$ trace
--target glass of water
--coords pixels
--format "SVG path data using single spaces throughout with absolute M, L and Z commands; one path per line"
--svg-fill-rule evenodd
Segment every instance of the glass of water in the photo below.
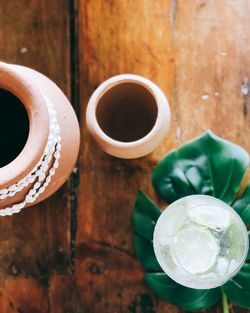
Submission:
M 180 199 L 171 204 L 161 215 L 156 224 L 154 232 L 153 242 L 155 254 L 158 261 L 163 270 L 167 275 L 180 284 L 191 288 L 202 289 L 214 288 L 223 284 L 236 274 L 244 262 L 246 258 L 248 250 L 248 236 L 246 228 L 238 214 L 229 206 L 220 200 L 211 196 L 201 195 L 192 195 Z

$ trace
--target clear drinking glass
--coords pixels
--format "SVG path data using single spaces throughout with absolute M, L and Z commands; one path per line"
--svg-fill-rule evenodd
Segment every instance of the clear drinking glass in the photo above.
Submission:
M 157 260 L 165 273 L 178 283 L 191 288 L 202 289 L 214 288 L 223 284 L 236 274 L 244 262 L 246 258 L 248 250 L 248 236 L 246 227 L 237 213 L 228 205 L 216 198 L 204 195 L 192 195 L 180 199 L 171 204 L 161 215 L 156 224 L 154 232 L 153 243 Z

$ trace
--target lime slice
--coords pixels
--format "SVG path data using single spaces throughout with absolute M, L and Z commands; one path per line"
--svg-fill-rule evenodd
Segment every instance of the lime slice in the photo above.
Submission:
M 208 231 L 197 227 L 188 228 L 184 229 L 175 235 L 171 246 L 171 250 L 172 256 L 182 268 L 184 268 L 188 273 L 193 274 L 199 274 L 207 272 L 211 268 L 215 265 L 219 251 L 219 247 L 217 239 Z
M 216 230 L 224 230 L 229 227 L 229 226 L 231 222 L 231 215 L 230 211 L 225 208 L 219 206 L 211 205 L 206 205 L 197 207 L 194 208 L 189 210 L 188 213 L 189 218 L 201 225 L 209 227 Z

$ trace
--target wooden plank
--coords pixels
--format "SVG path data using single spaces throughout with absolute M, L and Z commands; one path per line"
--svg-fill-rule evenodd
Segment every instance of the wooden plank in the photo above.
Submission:
M 71 270 L 70 234 L 71 196 L 69 184 L 67 184 L 51 198 L 43 203 L 32 208 L 28 208 L 18 215 L 0 219 L 0 231 L 1 235 L 0 248 L 0 312 L 20 312 L 31 313 L 63 312 L 63 296 L 61 300 L 61 310 L 57 309 L 53 301 L 57 301 L 55 294 L 54 287 L 57 274 L 68 275 Z M 68 96 L 70 96 L 70 42 L 69 7 L 68 1 L 59 0 L 53 1 L 33 1 L 29 0 L 21 1 L 8 1 L 0 0 L 0 57 L 2 61 L 29 66 L 45 74 L 57 83 Z M 57 285 L 57 294 L 63 293 L 65 286 Z
M 93 313 L 120 312 L 180 312 L 175 307 L 164 303 L 154 296 L 144 283 L 141 269 L 135 258 L 132 239 L 132 231 L 130 219 L 137 188 L 142 187 L 154 197 L 150 179 L 151 170 L 158 160 L 170 149 L 201 133 L 209 127 L 216 133 L 240 144 L 250 151 L 249 130 L 248 95 L 244 96 L 241 90 L 242 82 L 247 84 L 249 76 L 249 48 L 247 43 L 250 35 L 249 20 L 250 7 L 248 1 L 242 0 L 207 1 L 203 0 L 190 1 L 160 0 L 155 1 L 129 0 L 106 1 L 102 0 L 79 0 L 79 31 L 81 110 L 82 132 L 81 172 L 78 204 L 76 281 L 80 300 L 84 311 Z M 84 119 L 84 109 L 91 94 L 102 81 L 109 77 L 121 73 L 136 73 L 147 77 L 159 85 L 169 98 L 173 115 L 171 129 L 164 143 L 149 156 L 138 160 L 121 160 L 113 158 L 100 151 L 86 130 Z M 249 312 L 247 311 L 231 307 L 234 312 Z M 216 310 L 211 308 L 211 312 L 222 311 L 219 304 Z
M 81 120 L 83 127 L 83 139 L 81 157 L 81 173 L 77 217 L 77 247 L 76 274 L 72 275 L 70 243 L 71 194 L 67 185 L 47 202 L 18 215 L 0 220 L 1 241 L 0 246 L 0 312 L 100 313 L 111 312 L 181 312 L 173 306 L 158 300 L 143 283 L 143 273 L 134 255 L 130 218 L 136 191 L 141 186 L 154 197 L 149 174 L 159 158 L 168 150 L 199 134 L 208 127 L 220 135 L 237 142 L 249 150 L 250 143 L 247 135 L 249 128 L 248 95 L 242 95 L 248 86 L 249 70 L 248 52 L 249 22 L 249 3 L 245 0 L 225 0 L 219 1 L 121 0 L 114 1 L 98 0 L 79 0 L 79 40 Z M 101 152 L 87 133 L 84 121 L 84 110 L 91 92 L 106 78 L 124 72 L 136 73 L 147 77 L 159 84 L 169 98 L 173 115 L 171 130 L 165 141 L 156 151 L 146 158 L 128 161 L 115 159 Z M 74 77 L 70 77 L 69 8 L 66 1 L 8 1 L 0 0 L 0 56 L 2 60 L 34 67 L 54 79 L 66 93 L 70 96 L 70 81 L 74 82 L 74 98 L 77 102 L 78 82 L 77 59 L 77 42 L 72 41 L 71 52 L 76 54 L 73 73 Z M 247 312 L 249 311 L 232 307 L 233 312 Z M 222 311 L 218 305 L 217 312 Z
M 82 306 L 86 312 L 174 312 L 178 311 L 174 306 L 161 303 L 149 290 L 143 282 L 143 273 L 135 258 L 132 240 L 131 215 L 134 200 L 139 186 L 152 193 L 150 174 L 152 167 L 165 148 L 161 147 L 151 156 L 136 160 L 120 160 L 109 156 L 100 151 L 84 127 L 83 135 L 81 162 L 80 188 L 78 196 L 78 207 L 76 279 Z M 90 95 L 101 82 L 111 76 L 122 73 L 134 73 L 145 76 L 155 81 L 171 98 L 174 75 L 174 64 L 172 26 L 173 22 L 173 9 L 171 1 L 146 1 L 142 0 L 132 1 L 98 1 L 80 1 L 79 14 L 80 79 L 81 101 L 81 107 L 85 108 Z M 175 143 L 173 124 L 165 147 L 171 148 Z M 84 126 L 84 109 L 82 109 L 82 122 Z
M 201 0 L 197 1 L 188 1 L 177 3 L 176 10 L 175 37 L 175 54 L 176 72 L 175 93 L 177 112 L 176 119 L 180 129 L 178 136 L 179 142 L 183 142 L 206 129 L 210 128 L 218 134 L 238 143 L 250 151 L 250 142 L 247 134 L 250 128 L 249 121 L 249 94 L 245 96 L 241 89 L 245 83 L 249 88 L 248 81 L 250 76 L 249 49 L 248 41 L 250 34 L 250 22 L 248 16 L 250 9 L 249 2 L 244 0 L 234 1 L 206 1 Z

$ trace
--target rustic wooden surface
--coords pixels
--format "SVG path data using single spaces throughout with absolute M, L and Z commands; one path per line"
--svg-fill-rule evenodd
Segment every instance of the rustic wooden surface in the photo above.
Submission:
M 143 282 L 143 272 L 135 258 L 132 240 L 132 232 L 130 219 L 135 196 L 138 188 L 143 187 L 151 196 L 155 197 L 150 181 L 150 173 L 157 160 L 170 149 L 210 128 L 219 135 L 241 144 L 250 152 L 249 132 L 250 128 L 248 81 L 250 77 L 250 0 L 41 0 L 0 0 L 0 59 L 7 62 L 22 64 L 32 67 L 47 75 L 57 83 L 71 99 L 81 122 L 82 138 L 79 166 L 67 184 L 50 199 L 35 207 L 26 209 L 20 214 L 0 220 L 0 313 L 176 313 L 181 311 L 155 297 Z M 148 157 L 130 161 L 115 159 L 101 152 L 87 133 L 84 120 L 87 101 L 95 88 L 106 78 L 119 73 L 136 73 L 147 77 L 157 83 L 167 95 L 171 104 L 172 116 L 171 130 L 164 143 Z M 231 305 L 231 312 L 250 312 Z M 222 312 L 219 305 L 208 312 Z

